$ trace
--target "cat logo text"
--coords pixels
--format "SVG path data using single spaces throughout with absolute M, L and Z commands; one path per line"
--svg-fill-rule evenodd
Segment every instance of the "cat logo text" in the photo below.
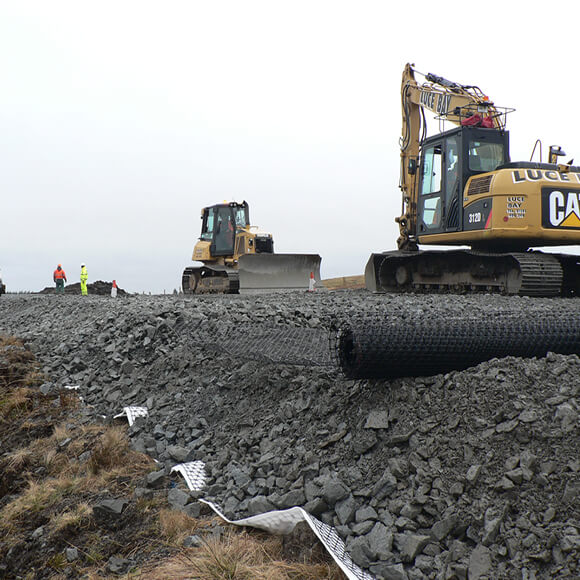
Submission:
M 580 228 L 580 192 L 561 189 L 557 190 L 546 188 L 542 188 L 542 221 L 544 227 L 553 228 Z

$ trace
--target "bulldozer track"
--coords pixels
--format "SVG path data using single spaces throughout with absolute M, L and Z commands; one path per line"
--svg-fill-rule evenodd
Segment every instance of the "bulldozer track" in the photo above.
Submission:
M 184 270 L 182 277 L 182 289 L 185 294 L 237 294 L 239 291 L 239 275 L 237 271 L 221 270 L 216 270 L 206 267 L 199 268 L 189 267 Z

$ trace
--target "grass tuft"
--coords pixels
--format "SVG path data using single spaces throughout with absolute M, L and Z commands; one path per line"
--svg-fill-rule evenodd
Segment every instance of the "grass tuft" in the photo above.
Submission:
M 110 470 L 117 467 L 122 467 L 125 463 L 130 449 L 128 440 L 125 429 L 121 427 L 111 427 L 105 431 L 100 440 L 92 451 L 89 463 L 89 468 L 93 474 L 97 474 L 105 470 Z
M 51 531 L 54 533 L 58 533 L 68 529 L 78 529 L 91 520 L 93 511 L 91 506 L 87 503 L 83 502 L 78 504 L 71 509 L 63 512 L 52 519 L 51 524 Z
M 195 533 L 199 526 L 199 521 L 182 512 L 168 509 L 162 509 L 159 513 L 159 522 L 160 534 L 170 543 L 176 545 L 181 545 L 186 537 Z
M 169 577 L 175 580 L 184 580 L 192 578 L 200 580 L 341 580 L 345 577 L 335 565 L 323 563 L 318 564 L 287 562 L 282 560 L 282 541 L 279 537 L 244 531 L 232 528 L 223 537 L 206 541 L 201 548 L 185 550 L 177 557 L 165 561 L 160 565 L 152 569 L 144 570 L 141 577 L 150 580 L 161 580 Z

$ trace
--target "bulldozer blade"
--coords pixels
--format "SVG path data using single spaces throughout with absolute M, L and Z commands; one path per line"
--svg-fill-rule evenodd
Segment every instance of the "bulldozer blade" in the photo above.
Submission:
M 239 281 L 240 291 L 255 290 L 309 289 L 311 273 L 316 283 L 320 283 L 320 271 L 321 257 L 316 254 L 244 254 L 239 259 Z

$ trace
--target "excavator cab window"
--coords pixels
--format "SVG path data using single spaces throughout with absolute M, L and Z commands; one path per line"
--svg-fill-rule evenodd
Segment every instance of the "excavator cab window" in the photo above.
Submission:
M 487 172 L 494 171 L 497 167 L 505 162 L 504 157 L 504 147 L 502 143 L 476 140 L 470 140 L 469 145 L 469 170 L 476 172 Z
M 427 147 L 423 152 L 422 163 L 421 186 L 420 192 L 422 197 L 420 210 L 422 217 L 421 228 L 431 230 L 440 228 L 442 216 L 442 192 L 443 164 L 442 145 L 440 142 Z
M 442 165 L 442 160 L 441 145 L 435 145 L 426 149 L 423 156 L 423 170 L 421 184 L 421 194 L 425 195 L 440 191 L 441 189 Z

